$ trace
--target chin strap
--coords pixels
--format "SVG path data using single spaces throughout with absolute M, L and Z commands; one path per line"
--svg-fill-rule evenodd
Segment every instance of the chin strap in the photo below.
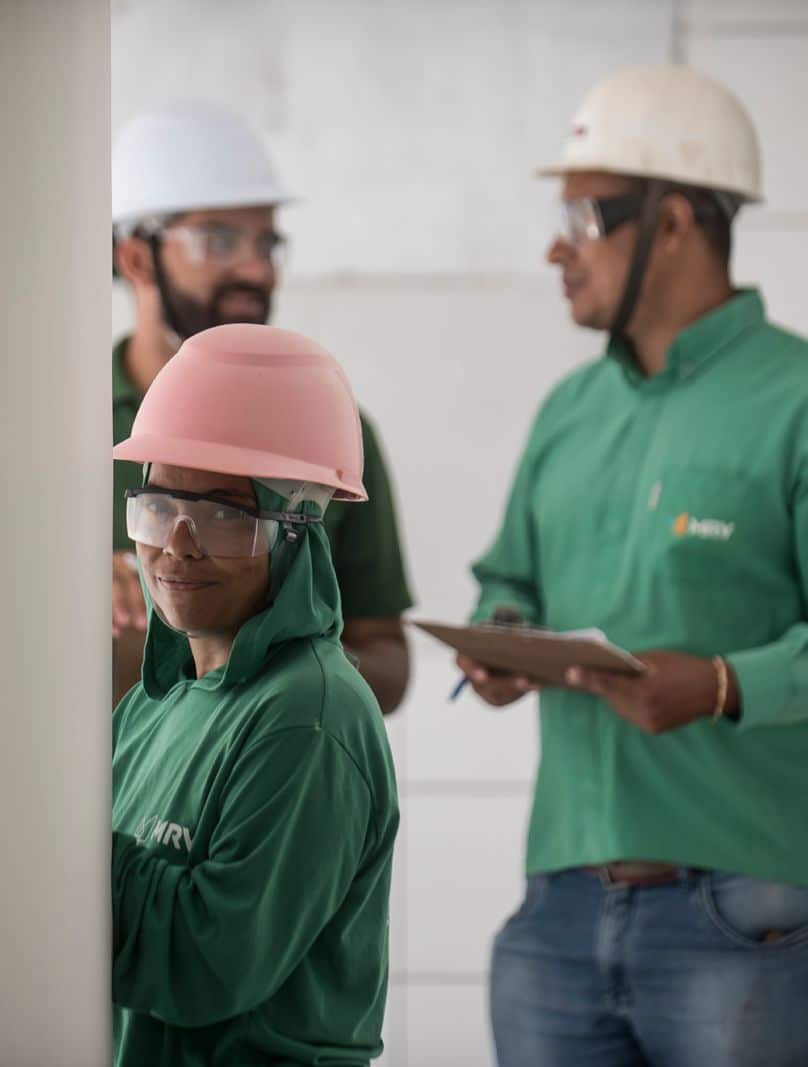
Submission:
M 334 493 L 333 488 L 313 483 L 301 483 L 297 481 L 265 478 L 254 478 L 255 481 L 286 499 L 284 511 L 293 521 L 285 522 L 281 521 L 279 539 L 271 553 L 270 566 L 270 586 L 267 598 L 269 605 L 273 602 L 288 573 L 301 540 L 301 532 L 308 525 L 322 522 L 322 518 Z M 298 509 L 307 501 L 315 503 L 320 511 L 320 515 L 310 516 L 301 515 Z
M 181 324 L 179 316 L 169 296 L 167 282 L 160 254 L 161 246 L 159 234 L 153 232 L 148 238 L 149 247 L 151 251 L 155 282 L 159 293 L 164 321 L 167 328 L 173 336 L 171 342 L 178 348 L 187 337 L 188 333 Z
M 656 180 L 650 180 L 644 196 L 634 251 L 622 297 L 610 331 L 613 339 L 624 338 L 624 334 L 636 306 L 644 278 L 655 234 L 659 207 L 665 188 L 664 182 Z

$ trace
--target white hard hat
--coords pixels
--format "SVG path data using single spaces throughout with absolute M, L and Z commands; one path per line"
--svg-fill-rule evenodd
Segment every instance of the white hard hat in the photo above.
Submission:
M 666 64 L 625 68 L 603 80 L 588 92 L 576 113 L 559 161 L 536 172 L 542 176 L 561 176 L 578 171 L 603 171 L 625 175 L 665 180 L 732 193 L 742 201 L 753 202 L 762 200 L 759 144 L 751 119 L 741 103 L 726 88 L 691 68 Z
M 266 147 L 241 118 L 215 106 L 203 104 L 184 104 L 137 116 L 128 122 L 117 138 L 112 157 L 112 216 L 115 227 L 126 229 L 144 218 L 192 210 L 282 204 L 291 198 L 280 182 Z

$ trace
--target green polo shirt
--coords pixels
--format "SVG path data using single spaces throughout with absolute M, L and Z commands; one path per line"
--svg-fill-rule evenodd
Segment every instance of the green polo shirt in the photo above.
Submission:
M 344 618 L 396 617 L 412 605 L 402 552 L 393 498 L 387 470 L 375 430 L 365 414 L 360 413 L 365 457 L 364 482 L 370 499 L 364 504 L 332 502 L 326 513 L 325 520 L 341 594 Z M 142 396 L 126 377 L 123 362 L 127 338 L 123 338 L 114 348 L 112 358 L 113 390 L 113 431 L 115 444 L 129 436 Z M 114 464 L 113 549 L 132 549 L 132 544 L 126 533 L 124 494 L 127 488 L 138 488 L 142 483 L 142 468 L 137 464 L 119 461 Z
M 808 885 L 808 342 L 767 322 L 758 293 L 744 291 L 679 334 L 670 349 L 664 373 L 644 379 L 620 346 L 567 378 L 554 390 L 537 415 L 494 546 L 473 568 L 482 590 L 475 618 L 488 618 L 497 604 L 514 604 L 531 622 L 560 630 L 600 626 L 612 640 L 635 651 L 665 649 L 727 657 L 738 677 L 743 707 L 741 722 L 700 720 L 686 727 L 654 736 L 643 733 L 591 695 L 550 688 L 541 695 L 540 728 L 541 756 L 526 853 L 529 873 L 634 858 L 722 869 Z

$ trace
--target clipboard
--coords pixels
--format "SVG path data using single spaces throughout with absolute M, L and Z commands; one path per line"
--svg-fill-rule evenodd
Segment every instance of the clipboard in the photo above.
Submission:
M 596 629 L 562 632 L 531 628 L 521 625 L 483 624 L 458 626 L 426 621 L 412 621 L 414 625 L 438 640 L 492 670 L 522 674 L 543 685 L 563 686 L 565 671 L 573 665 L 637 676 L 645 672 L 646 666 L 630 653 L 608 641 L 602 631 Z

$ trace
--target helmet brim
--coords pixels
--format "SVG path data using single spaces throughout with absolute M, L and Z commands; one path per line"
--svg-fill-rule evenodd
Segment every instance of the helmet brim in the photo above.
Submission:
M 759 204 L 764 202 L 763 194 L 753 193 L 746 189 L 730 188 L 724 185 L 713 185 L 703 181 L 696 182 L 693 178 L 666 172 L 649 170 L 642 172 L 624 168 L 617 168 L 613 164 L 591 160 L 590 161 L 570 162 L 560 161 L 534 169 L 532 176 L 536 178 L 562 178 L 568 175 L 582 172 L 605 173 L 629 178 L 668 181 L 731 194 L 746 204 Z
M 341 471 L 281 455 L 215 442 L 142 434 L 137 434 L 123 441 L 113 448 L 113 459 L 144 463 L 157 463 L 243 477 L 291 480 L 324 485 L 334 489 L 334 499 L 362 502 L 369 498 L 362 483 L 352 483 L 345 480 Z
M 194 211 L 223 210 L 258 207 L 279 208 L 300 203 L 302 198 L 283 191 L 275 191 L 269 192 L 265 189 L 255 189 L 212 198 L 207 197 L 204 202 L 167 200 L 145 205 L 124 206 L 113 211 L 112 220 L 114 228 L 133 228 L 146 218 L 186 214 Z

